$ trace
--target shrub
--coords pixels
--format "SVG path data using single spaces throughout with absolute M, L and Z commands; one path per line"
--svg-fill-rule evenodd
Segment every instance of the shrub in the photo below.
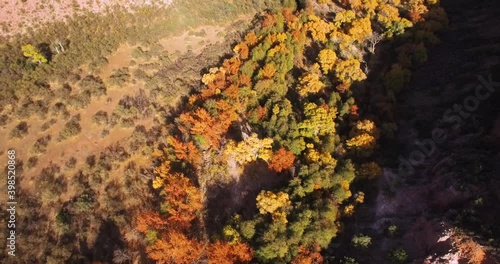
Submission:
M 398 233 L 398 227 L 396 225 L 392 225 L 388 227 L 387 231 L 389 236 L 391 237 L 395 237 Z
M 93 115 L 92 120 L 95 123 L 99 125 L 106 124 L 108 124 L 108 116 L 107 112 L 100 110 L 102 111 L 99 111 L 95 114 Z
M 141 80 L 145 80 L 145 81 L 149 80 L 149 76 L 147 74 L 144 70 L 139 68 L 140 69 L 136 69 L 133 73 L 134 77 L 137 79 Z
M 89 69 L 93 71 L 97 70 L 98 69 L 107 65 L 108 64 L 108 60 L 104 57 L 100 57 L 89 64 Z
M 1 115 L 0 116 L 0 126 L 6 126 L 4 125 L 8 124 L 9 120 L 9 116 L 4 114 L 3 114 Z
M 48 110 L 47 102 L 40 100 L 33 101 L 30 99 L 25 99 L 17 109 L 15 113 L 15 115 L 19 118 L 23 119 L 28 118 L 35 114 L 42 118 L 45 118 L 46 114 L 47 114 Z
M 70 224 L 72 219 L 71 215 L 67 209 L 63 208 L 57 215 L 55 221 L 57 230 L 62 233 L 67 233 L 65 232 L 69 231 L 69 224 Z
M 120 121 L 120 115 L 114 111 L 109 118 L 109 124 L 112 128 L 113 127 Z
M 87 192 L 84 193 L 75 199 L 74 208 L 77 213 L 87 212 L 88 211 L 92 208 L 94 204 L 94 200 L 95 200 L 92 194 Z
M 94 96 L 99 97 L 103 95 L 106 95 L 106 87 L 104 83 L 100 77 L 92 76 L 94 75 L 89 75 L 84 78 L 80 81 L 79 86 L 86 91 L 90 92 L 90 95 Z
M 63 116 L 65 116 L 70 113 L 69 112 L 65 104 L 61 102 L 57 102 L 59 103 L 54 104 L 51 109 L 51 114 L 52 116 L 56 116 L 61 113 L 62 113 Z
M 46 135 L 46 136 L 39 138 L 35 143 L 32 148 L 32 152 L 35 154 L 45 153 L 46 152 L 46 148 L 51 139 L 51 137 L 50 135 Z
M 67 84 L 64 84 L 63 86 L 55 91 L 54 96 L 57 98 L 68 99 L 71 94 L 72 90 L 71 86 Z
M 29 158 L 26 165 L 27 165 L 27 168 L 32 168 L 36 166 L 38 161 L 38 157 L 34 156 L 33 156 Z
M 43 132 L 49 129 L 52 125 L 56 123 L 57 121 L 57 120 L 53 118 L 51 119 L 43 124 L 42 124 L 41 128 L 41 132 Z
M 68 104 L 72 106 L 77 109 L 81 109 L 84 108 L 90 104 L 91 99 L 91 95 L 90 91 L 84 91 L 80 93 L 70 96 L 70 98 L 68 100 Z
M 102 130 L 101 134 L 101 138 L 103 138 L 107 136 L 108 134 L 109 136 L 110 131 L 106 129 Z
M 65 162 L 65 166 L 67 169 L 71 169 L 75 168 L 77 162 L 76 158 L 72 157 L 70 157 L 70 159 Z
M 131 54 L 132 58 L 137 59 L 143 59 L 147 60 L 151 59 L 151 54 L 147 51 L 143 50 L 142 47 L 138 47 L 134 49 Z
M 130 79 L 130 75 L 128 69 L 129 68 L 123 68 L 115 71 L 109 78 L 109 83 L 114 86 L 121 86 L 128 82 Z
M 27 122 L 23 121 L 11 130 L 10 135 L 11 138 L 22 138 L 26 135 L 28 134 L 28 126 Z
M 73 136 L 78 135 L 81 131 L 81 127 L 79 123 L 79 119 L 77 116 L 73 116 L 65 125 L 58 137 L 58 141 L 61 141 Z
M 358 263 L 354 258 L 350 257 L 348 257 L 344 256 L 342 260 L 339 262 L 342 264 L 358 264 Z
M 358 234 L 353 237 L 352 240 L 351 240 L 354 246 L 360 248 L 367 248 L 371 243 L 371 237 L 363 235 L 364 234 Z
M 407 262 L 408 256 L 407 252 L 403 249 L 402 248 L 398 248 L 388 253 L 387 258 L 389 262 L 389 263 L 398 264 L 403 264 Z
M 134 123 L 133 119 L 129 118 L 124 118 L 120 120 L 120 126 L 126 128 L 134 127 L 135 123 Z

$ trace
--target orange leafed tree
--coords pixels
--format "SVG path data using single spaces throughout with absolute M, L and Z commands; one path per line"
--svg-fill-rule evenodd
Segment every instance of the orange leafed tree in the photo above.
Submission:
M 209 259 L 208 264 L 225 264 L 242 263 L 251 261 L 253 256 L 253 252 L 251 248 L 247 244 L 243 243 L 230 244 L 230 243 L 218 241 L 210 245 L 209 252 Z
M 136 227 L 138 231 L 146 235 L 149 241 L 146 250 L 148 257 L 160 263 L 192 263 L 198 261 L 204 253 L 203 244 L 196 239 L 188 237 L 188 232 L 192 227 L 193 220 L 198 217 L 198 212 L 202 209 L 201 195 L 199 189 L 195 187 L 189 179 L 180 173 L 174 173 L 166 171 L 169 169 L 168 162 L 164 162 L 165 166 L 159 166 L 163 169 L 156 170 L 158 179 L 162 182 L 159 186 L 163 188 L 162 195 L 164 199 L 162 206 L 164 213 L 148 212 L 141 213 L 136 220 Z
M 203 136 L 206 140 L 205 144 L 200 147 L 205 147 L 212 146 L 216 148 L 219 147 L 222 134 L 225 132 L 218 121 L 213 117 L 203 108 L 199 108 L 193 112 L 184 113 L 180 115 L 179 119 L 182 124 L 179 128 L 184 133 L 189 131 L 191 135 L 199 136 Z
M 177 159 L 186 161 L 192 164 L 196 164 L 199 160 L 199 154 L 198 150 L 192 141 L 185 143 L 178 140 L 174 137 L 170 136 L 171 137 L 168 137 L 167 141 L 173 148 Z
M 263 78 L 270 79 L 273 77 L 276 72 L 276 68 L 275 67 L 272 63 L 268 63 L 261 69 L 260 74 Z
M 266 28 L 267 27 L 271 27 L 275 25 L 277 21 L 276 22 L 276 17 L 274 15 L 267 13 L 264 16 L 262 23 L 262 27 Z
M 270 161 L 269 165 L 269 169 L 279 172 L 290 168 L 293 166 L 295 158 L 294 154 L 290 151 L 288 151 L 283 147 L 282 147 L 277 151 L 275 152 Z
M 300 248 L 300 254 L 293 259 L 291 263 L 294 264 L 318 264 L 323 263 L 323 258 L 319 252 L 320 248 L 319 247 L 317 248 L 313 251 L 309 250 L 302 246 Z
M 256 34 L 254 33 L 256 32 L 252 32 L 248 33 L 245 37 L 245 42 L 248 46 L 252 46 L 258 43 L 258 38 Z
M 241 60 L 235 57 L 232 57 L 232 58 L 224 60 L 223 64 L 223 68 L 230 74 L 232 75 L 236 75 L 241 65 Z
M 164 233 L 161 238 L 156 240 L 153 245 L 147 247 L 146 251 L 148 255 L 148 257 L 160 263 L 172 263 L 185 264 L 198 262 L 201 258 L 204 252 L 203 244 L 194 239 L 190 239 L 180 232 L 173 230 Z
M 248 59 L 249 53 L 249 48 L 247 44 L 245 43 L 240 43 L 234 47 L 233 51 L 239 55 L 239 58 L 244 60 Z
M 164 191 L 166 194 L 165 204 L 167 208 L 168 215 L 167 220 L 179 227 L 189 227 L 191 223 L 197 216 L 198 211 L 202 208 L 201 195 L 199 189 L 193 185 L 189 179 L 180 173 L 169 174 L 167 179 L 168 183 L 165 184 Z

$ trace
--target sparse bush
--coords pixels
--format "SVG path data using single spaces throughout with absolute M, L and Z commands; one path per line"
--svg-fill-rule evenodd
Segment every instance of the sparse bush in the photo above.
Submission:
M 131 139 L 129 143 L 129 146 L 132 151 L 136 151 L 140 149 L 140 147 L 145 145 L 147 140 L 146 133 L 147 133 L 145 127 L 143 126 L 136 126 L 135 130 L 134 131 L 131 136 Z
M 47 130 L 54 124 L 58 121 L 57 120 L 53 118 L 54 119 L 51 119 L 43 124 L 42 124 L 41 128 L 41 132 L 43 132 Z
M 339 262 L 342 264 L 358 264 L 358 263 L 354 258 L 350 257 L 344 256 L 342 260 Z
M 72 218 L 70 213 L 67 209 L 63 208 L 57 215 L 55 220 L 56 226 L 56 230 L 61 233 L 65 233 L 69 231 L 69 225 L 71 222 Z
M 68 104 L 77 109 L 81 109 L 84 108 L 90 104 L 91 100 L 91 95 L 90 91 L 82 91 L 84 92 L 70 96 L 70 98 L 68 100 Z
M 61 102 L 57 102 L 59 103 L 54 104 L 51 109 L 51 114 L 52 116 L 56 116 L 61 113 L 62 113 L 63 117 L 64 116 L 68 115 L 69 113 L 65 104 Z
M 40 100 L 32 101 L 31 99 L 27 99 L 23 101 L 21 106 L 17 108 L 15 114 L 18 118 L 25 119 L 30 117 L 36 114 L 37 115 L 41 118 L 45 118 L 47 113 L 48 113 L 48 109 L 47 102 Z
M 10 135 L 11 138 L 22 138 L 26 135 L 28 134 L 28 126 L 27 122 L 23 121 L 11 130 Z
M 101 134 L 101 138 L 103 138 L 107 136 L 108 134 L 109 136 L 110 131 L 106 129 L 102 130 Z
M 6 126 L 4 125 L 8 124 L 9 120 L 9 116 L 4 114 L 3 114 L 1 115 L 0 116 L 0 126 Z
M 395 264 L 404 264 L 407 262 L 408 256 L 407 252 L 403 249 L 402 248 L 398 248 L 388 253 L 387 258 L 390 263 Z
M 399 231 L 398 233 L 398 227 L 396 225 L 392 225 L 388 227 L 387 231 L 389 236 L 392 237 L 396 237 L 394 236 L 398 235 Z
M 76 158 L 72 157 L 70 159 L 65 162 L 65 166 L 67 169 L 71 169 L 75 168 L 77 162 Z
M 72 90 L 71 86 L 67 84 L 64 84 L 62 87 L 56 90 L 54 96 L 57 98 L 66 99 L 64 100 L 68 99 L 71 94 Z
M 26 164 L 28 169 L 31 168 L 35 167 L 37 165 L 38 161 L 38 157 L 34 156 L 33 156 L 29 158 L 27 162 L 27 164 Z
M 67 79 L 69 83 L 75 83 L 79 81 L 80 79 L 81 81 L 81 76 L 79 74 L 75 73 L 70 73 L 68 74 L 66 79 Z
M 46 152 L 46 148 L 51 139 L 51 135 L 47 135 L 38 139 L 37 140 L 33 146 L 31 151 L 35 154 L 45 153 Z
M 116 70 L 109 78 L 109 83 L 114 86 L 121 86 L 128 82 L 130 79 L 130 75 L 128 69 L 129 68 L 123 68 Z
M 120 120 L 120 115 L 114 111 L 109 118 L 109 124 L 112 128 L 113 127 L 118 124 L 118 123 Z
M 60 199 L 60 195 L 66 191 L 67 185 L 65 181 L 65 177 L 63 175 L 59 175 L 60 169 L 57 165 L 51 165 L 43 169 L 38 177 L 36 177 L 36 184 L 39 189 L 42 190 L 41 198 L 43 204 L 48 205 L 52 204 L 56 202 Z
M 134 119 L 128 118 L 124 118 L 120 120 L 120 126 L 126 128 L 133 127 L 135 124 L 133 120 Z
M 133 73 L 134 77 L 139 80 L 143 80 L 147 81 L 149 78 L 149 76 L 147 74 L 143 69 L 140 68 L 136 69 Z
M 367 248 L 371 243 L 371 237 L 363 235 L 364 234 L 358 234 L 353 237 L 352 240 L 351 240 L 354 246 L 360 248 Z
M 151 54 L 147 51 L 143 50 L 142 47 L 137 47 L 132 51 L 131 56 L 135 59 L 142 59 L 147 60 L 151 59 Z
M 92 120 L 95 123 L 99 125 L 106 124 L 108 124 L 108 116 L 107 112 L 100 110 L 102 111 L 99 111 L 95 114 L 93 115 Z
M 76 117 L 78 116 L 73 116 L 65 125 L 58 137 L 58 141 L 61 141 L 73 136 L 78 135 L 81 131 L 81 127 L 79 123 L 79 118 Z
M 80 80 L 79 86 L 86 91 L 89 91 L 91 96 L 94 96 L 99 97 L 105 95 L 106 95 L 106 87 L 103 81 L 98 77 L 91 75 L 84 77 L 81 81 Z
M 88 211 L 93 207 L 95 200 L 92 194 L 88 192 L 84 192 L 84 193 L 75 199 L 74 208 L 77 213 L 87 212 Z
M 89 69 L 93 71 L 97 70 L 102 67 L 106 66 L 108 64 L 108 60 L 104 57 L 100 57 L 89 64 Z

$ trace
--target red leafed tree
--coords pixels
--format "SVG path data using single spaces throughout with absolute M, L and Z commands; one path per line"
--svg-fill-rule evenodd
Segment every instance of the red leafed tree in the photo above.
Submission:
M 290 151 L 288 151 L 283 147 L 281 147 L 278 151 L 277 150 L 271 158 L 271 159 L 269 163 L 269 169 L 279 172 L 290 168 L 293 166 L 295 158 L 294 154 Z
M 230 244 L 230 243 L 218 241 L 210 245 L 209 252 L 209 259 L 208 264 L 224 264 L 243 263 L 251 261 L 253 257 L 253 252 L 251 248 L 247 244 L 243 243 Z

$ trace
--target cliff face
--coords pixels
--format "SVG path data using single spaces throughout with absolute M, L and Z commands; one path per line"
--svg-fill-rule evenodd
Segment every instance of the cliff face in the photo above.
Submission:
M 361 233 L 372 237 L 372 244 L 367 250 L 360 250 L 348 245 L 350 237 L 346 235 L 335 242 L 337 247 L 331 250 L 338 256 L 352 256 L 360 263 L 390 263 L 388 256 L 394 249 L 404 248 L 411 263 L 500 263 L 498 252 L 500 229 L 497 224 L 500 216 L 500 162 L 500 29 L 500 2 L 492 0 L 443 0 L 442 5 L 448 14 L 450 22 L 448 30 L 440 36 L 441 44 L 429 50 L 428 61 L 413 73 L 411 81 L 398 100 L 398 136 L 394 144 L 403 146 L 398 153 L 392 153 L 394 161 L 384 169 L 384 176 L 375 183 L 377 191 L 371 194 L 370 201 L 359 209 L 351 224 L 346 224 L 345 231 L 351 235 Z M 397 226 L 397 232 L 392 234 L 387 230 L 391 226 Z

